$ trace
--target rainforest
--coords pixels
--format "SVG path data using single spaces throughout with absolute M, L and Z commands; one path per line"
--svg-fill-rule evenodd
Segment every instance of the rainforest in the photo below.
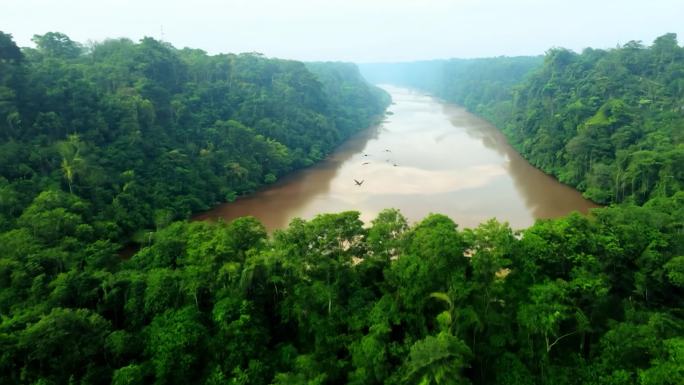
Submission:
M 275 59 L 258 53 L 211 54 L 199 49 L 179 49 L 161 39 L 112 39 L 82 44 L 59 32 L 33 35 L 34 48 L 19 47 L 9 31 L 0 32 L 0 384 L 502 384 L 678 385 L 684 383 L 684 51 L 673 32 L 659 36 L 649 46 L 634 40 L 610 49 L 549 49 L 545 55 L 358 64 Z M 393 84 L 454 104 L 495 126 L 528 163 L 582 194 L 598 208 L 534 221 L 527 227 L 511 226 L 504 215 L 464 227 L 457 217 L 432 212 L 411 220 L 390 204 L 367 219 L 359 208 L 289 220 L 288 224 L 269 229 L 251 215 L 211 221 L 189 219 L 220 204 L 231 206 L 329 160 L 350 139 L 393 119 L 390 93 L 372 84 Z M 373 182 L 346 180 L 360 192 Z

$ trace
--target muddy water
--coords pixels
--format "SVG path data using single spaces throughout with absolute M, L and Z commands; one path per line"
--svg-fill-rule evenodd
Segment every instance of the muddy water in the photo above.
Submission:
M 564 185 L 533 167 L 508 145 L 502 134 L 490 124 L 459 107 L 448 104 L 414 91 L 386 86 L 394 101 L 389 109 L 391 113 L 381 125 L 367 130 L 350 139 L 327 159 L 316 166 L 291 175 L 257 193 L 217 207 L 194 218 L 200 220 L 231 219 L 247 215 L 255 216 L 270 230 L 285 227 L 294 216 L 309 219 L 319 213 L 358 210 L 366 223 L 374 218 L 380 210 L 391 207 L 398 208 L 412 223 L 432 212 L 446 214 L 462 227 L 472 227 L 492 217 L 509 222 L 513 228 L 528 227 L 537 218 L 550 218 L 564 215 L 574 210 L 584 212 L 596 206 L 582 197 L 576 190 Z

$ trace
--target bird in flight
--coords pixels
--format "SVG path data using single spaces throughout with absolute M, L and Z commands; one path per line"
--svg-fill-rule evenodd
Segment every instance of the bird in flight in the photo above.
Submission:
M 362 165 L 366 165 L 370 163 L 371 162 L 366 162 L 362 163 Z
M 355 182 L 357 186 L 361 186 L 363 184 L 364 180 L 359 181 L 355 179 L 354 178 L 354 182 Z

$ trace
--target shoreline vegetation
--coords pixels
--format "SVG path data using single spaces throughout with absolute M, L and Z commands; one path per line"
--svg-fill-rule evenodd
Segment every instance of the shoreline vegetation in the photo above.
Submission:
M 543 58 L 505 58 L 420 64 L 421 70 L 411 69 L 412 83 L 442 86 L 445 97 L 499 123 L 534 163 L 577 185 L 596 200 L 624 203 L 594 210 L 591 218 L 577 214 L 541 221 L 518 233 L 494 219 L 472 229 L 461 229 L 447 216 L 434 213 L 411 227 L 397 210 L 385 210 L 365 228 L 356 211 L 321 215 L 309 221 L 298 219 L 269 237 L 261 223 L 247 216 L 228 223 L 175 221 L 214 202 L 228 200 L 323 158 L 339 141 L 365 126 L 390 103 L 385 94 L 368 85 L 353 64 L 299 62 L 265 58 L 259 54 L 215 55 L 146 38 L 137 43 L 125 39 L 109 40 L 85 48 L 59 32 L 34 37 L 38 48 L 18 48 L 7 33 L 0 37 L 0 384 L 361 384 L 517 384 L 675 385 L 684 383 L 684 177 L 681 157 L 684 51 L 669 33 L 647 48 L 634 41 L 616 50 L 586 50 L 581 54 L 554 48 Z M 118 256 L 120 240 L 138 231 L 146 246 L 124 261 Z
M 550 49 L 545 56 L 439 60 L 422 62 L 365 64 L 359 66 L 366 79 L 375 83 L 387 82 L 413 87 L 462 106 L 491 122 L 505 134 L 512 146 L 532 164 L 562 182 L 578 189 L 589 199 L 600 204 L 631 202 L 640 205 L 655 197 L 668 197 L 684 189 L 684 177 L 680 171 L 684 162 L 684 116 L 683 112 L 684 86 L 682 79 L 684 49 L 678 45 L 676 34 L 670 33 L 657 38 L 650 47 L 638 41 L 631 41 L 620 47 L 608 50 L 587 48 L 580 54 L 561 48 Z
M 389 103 L 389 95 L 366 82 L 352 63 L 308 63 L 266 58 L 256 53 L 211 55 L 189 48 L 177 49 L 164 42 L 146 38 L 137 43 L 124 39 L 111 39 L 85 47 L 58 32 L 34 37 L 37 48 L 16 48 L 9 35 L 0 34 L 0 43 L 6 48 L 2 62 L 2 112 L 6 118 L 0 124 L 2 162 L 0 184 L 7 197 L 0 220 L 0 229 L 11 228 L 15 219 L 43 192 L 58 196 L 65 192 L 89 207 L 97 235 L 114 241 L 141 238 L 140 229 L 154 229 L 204 210 L 217 202 L 229 201 L 275 181 L 289 172 L 309 166 L 320 160 L 352 134 L 377 122 Z

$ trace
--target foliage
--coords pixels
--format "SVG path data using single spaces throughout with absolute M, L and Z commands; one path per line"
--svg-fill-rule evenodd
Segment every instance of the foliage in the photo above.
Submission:
M 179 50 L 164 42 L 145 37 L 138 44 L 126 39 L 109 40 L 93 44 L 86 49 L 63 34 L 51 32 L 33 37 L 37 48 L 18 49 L 8 34 L 0 34 L 0 228 L 10 228 L 21 214 L 42 191 L 62 189 L 88 202 L 94 215 L 92 221 L 102 222 L 105 232 L 95 229 L 96 237 L 120 240 L 143 228 L 156 227 L 251 191 L 266 183 L 273 183 L 282 175 L 320 160 L 343 140 L 355 132 L 374 123 L 389 102 L 385 92 L 366 84 L 352 63 L 318 63 L 307 66 L 300 62 L 266 58 L 258 54 L 224 55 L 211 56 L 200 50 L 185 49 Z
M 684 329 L 681 271 L 684 193 L 661 199 L 645 207 L 631 206 L 597 209 L 591 217 L 576 215 L 540 222 L 516 235 L 507 225 L 492 221 L 461 232 L 449 218 L 435 214 L 410 227 L 396 210 L 383 211 L 366 229 L 355 212 L 321 215 L 310 221 L 296 220 L 269 238 L 258 221 L 245 217 L 230 223 L 176 222 L 156 232 L 148 244 L 130 259 L 106 264 L 91 263 L 106 245 L 84 251 L 84 263 L 70 253 L 45 254 L 37 247 L 32 255 L 8 250 L 3 255 L 0 276 L 3 293 L 3 317 L 0 329 L 2 379 L 4 383 L 33 381 L 139 383 L 273 383 L 444 384 L 533 383 L 545 384 L 678 383 L 681 372 L 681 334 Z M 31 233 L 10 235 L 20 243 Z M 377 234 L 393 234 L 381 243 Z M 57 202 L 73 211 L 74 203 Z
M 520 233 L 493 219 L 473 229 L 459 229 L 452 219 L 436 213 L 411 226 L 397 210 L 385 210 L 366 227 L 357 211 L 320 215 L 309 221 L 298 219 L 270 236 L 254 217 L 214 223 L 173 221 L 218 200 L 249 191 L 290 170 L 318 160 L 345 136 L 371 122 L 387 101 L 360 79 L 350 65 L 293 62 L 263 58 L 255 54 L 209 56 L 198 50 L 178 50 L 154 39 L 105 41 L 86 50 L 60 33 L 36 37 L 38 49 L 17 50 L 9 35 L 0 33 L 0 134 L 0 384 L 172 384 L 176 383 L 237 384 L 679 384 L 684 376 L 684 193 L 671 186 L 662 194 L 622 195 L 645 205 L 631 203 L 539 222 Z M 678 122 L 663 100 L 653 97 L 643 110 L 633 110 L 630 100 L 615 93 L 588 113 L 574 128 L 623 127 L 624 122 L 667 116 Z M 681 140 L 675 126 L 664 125 L 672 136 L 658 136 L 660 128 L 646 134 L 641 148 L 627 147 L 624 157 L 646 163 L 663 161 L 668 139 Z M 656 75 L 678 63 L 668 36 L 642 52 L 658 52 L 657 59 L 633 56 Z M 541 69 L 571 68 L 578 55 L 553 50 Z M 118 256 L 118 241 L 138 231 L 141 249 L 128 258 Z M 584 104 L 555 105 L 555 96 L 545 101 L 547 108 L 583 109 Z M 506 92 L 483 98 L 491 101 L 483 111 L 506 101 Z M 650 171 L 627 163 L 624 168 L 659 181 Z M 596 55 L 604 58 L 634 46 Z M 517 101 L 512 113 L 528 104 Z M 637 175 L 634 188 L 646 183 Z M 559 70 L 555 78 L 572 76 Z
M 632 202 L 642 204 L 655 197 L 669 197 L 684 188 L 684 49 L 678 45 L 677 35 L 671 33 L 658 37 L 649 48 L 634 40 L 616 49 L 604 50 L 587 48 L 580 54 L 561 48 L 554 48 L 548 51 L 543 59 L 533 57 L 476 59 L 361 66 L 361 70 L 372 81 L 397 83 L 422 89 L 461 105 L 493 122 L 504 132 L 513 146 L 535 166 L 584 192 L 586 197 L 600 203 Z

